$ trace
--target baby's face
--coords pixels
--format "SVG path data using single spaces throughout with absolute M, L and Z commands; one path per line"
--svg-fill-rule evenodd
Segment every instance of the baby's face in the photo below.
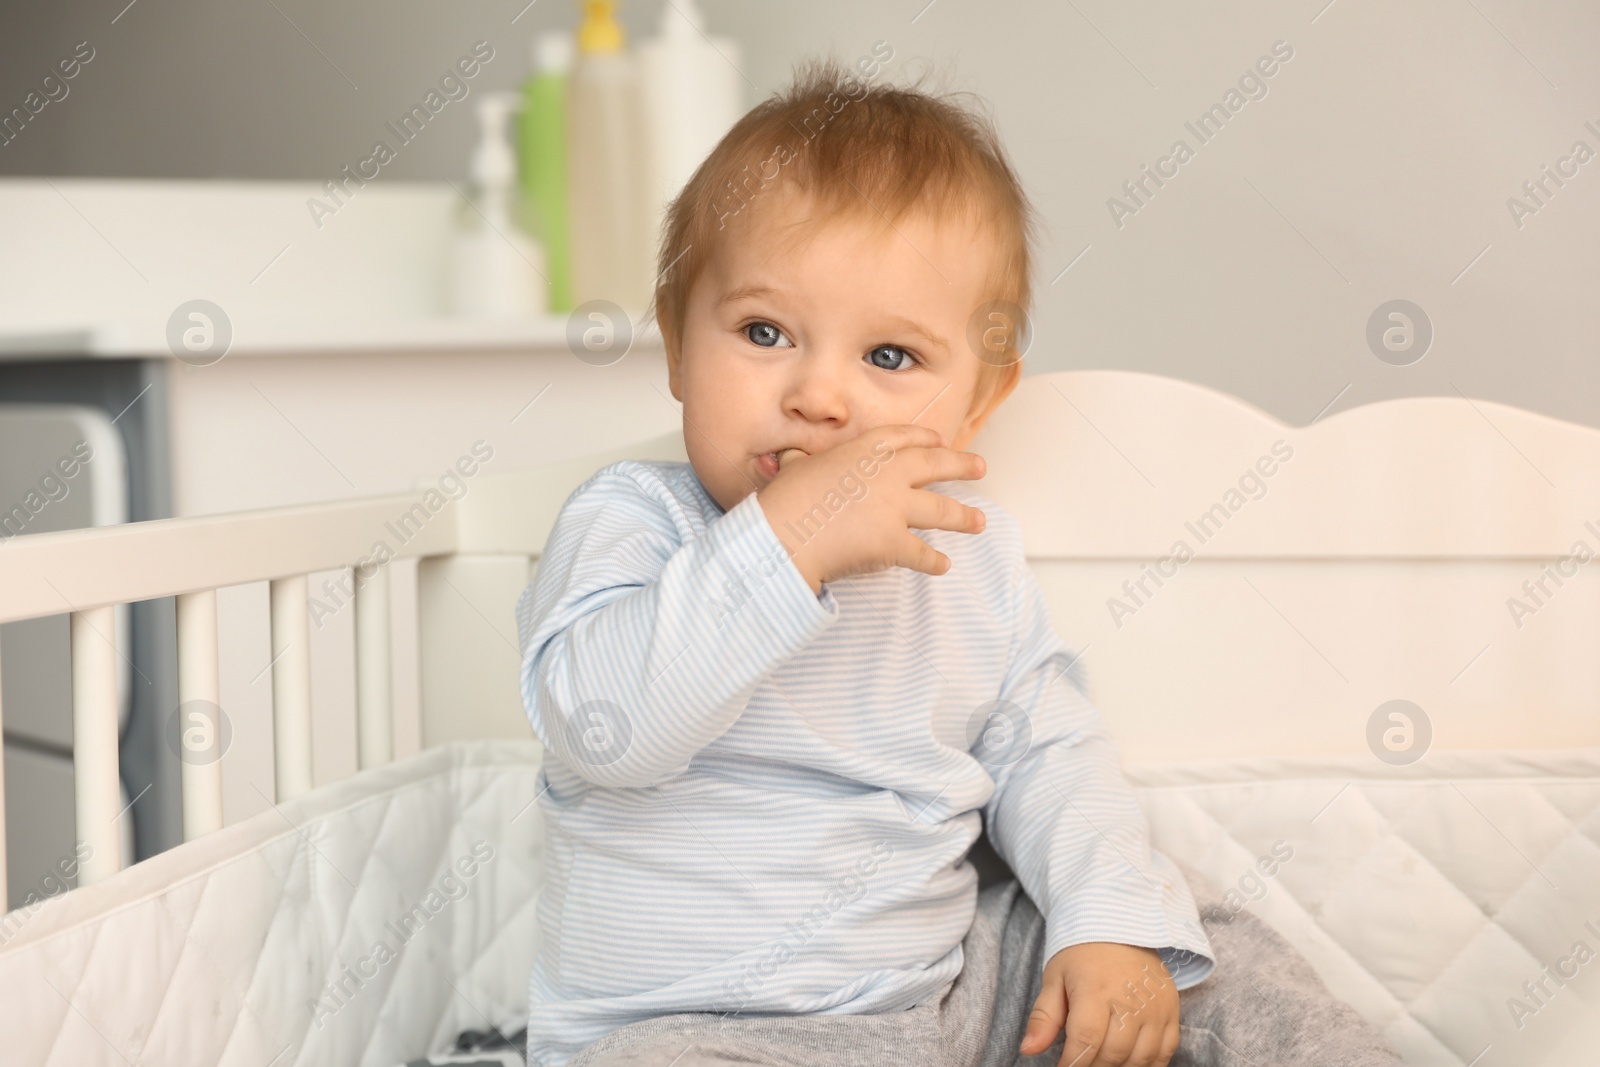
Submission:
M 973 405 L 981 362 L 967 341 L 968 321 L 986 298 L 987 273 L 995 255 L 992 240 L 972 223 L 913 214 L 888 227 L 847 218 L 829 219 L 804 243 L 788 241 L 784 225 L 812 209 L 804 197 L 774 189 L 759 215 L 734 232 L 694 284 L 686 308 L 681 352 L 668 360 L 672 394 L 683 403 L 687 456 L 711 496 L 727 510 L 776 476 L 771 455 L 793 447 L 814 455 L 880 426 L 913 423 L 937 430 L 947 446 L 963 450 L 1014 383 L 1021 367 L 1009 367 L 985 404 Z

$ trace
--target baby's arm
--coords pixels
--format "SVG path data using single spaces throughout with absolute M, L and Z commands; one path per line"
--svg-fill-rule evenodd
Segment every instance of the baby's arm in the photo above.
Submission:
M 1174 865 L 1149 847 L 1147 823 L 1120 768 L 1116 744 L 1080 686 L 1081 666 L 1055 633 L 1043 592 L 1019 551 L 1013 596 L 1018 628 L 997 711 L 1012 720 L 979 734 L 972 751 L 996 779 L 996 792 L 985 808 L 992 843 L 1046 919 L 1045 972 L 1039 1007 L 1031 1017 L 1025 1051 L 1034 1055 L 1050 1045 L 1066 1017 L 1068 1063 L 1081 1055 L 1077 1067 L 1123 1062 L 1138 1037 L 1136 1057 L 1157 1056 L 1156 1046 L 1176 1032 L 1176 992 L 1203 979 L 1214 963 L 1187 884 Z M 1099 1032 L 1095 1051 L 1087 1052 L 1087 1036 Z M 1153 1034 L 1138 1032 L 1153 1022 Z
M 711 523 L 700 536 L 684 540 L 685 508 L 649 467 L 624 462 L 604 469 L 573 493 L 554 524 L 539 570 L 517 605 L 522 654 L 521 684 L 525 708 L 542 743 L 576 773 L 600 786 L 635 787 L 653 784 L 681 774 L 693 756 L 732 727 L 759 681 L 836 620 L 831 594 L 815 595 L 793 566 L 753 494 Z

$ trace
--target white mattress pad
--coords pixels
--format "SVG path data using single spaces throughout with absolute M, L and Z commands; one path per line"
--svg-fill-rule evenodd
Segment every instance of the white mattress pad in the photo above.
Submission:
M 0 1023 L 6 1064 L 280 1067 L 311 1065 L 386 1067 L 446 1046 L 461 1030 L 524 1026 L 527 973 L 538 944 L 533 910 L 541 878 L 542 821 L 535 802 L 538 749 L 534 742 L 481 741 L 450 744 L 329 786 L 8 919 L 0 938 Z M 1331 988 L 1380 1028 L 1412 1064 L 1446 1067 L 1600 1063 L 1600 750 L 1433 754 L 1404 769 L 1364 760 L 1282 760 L 1129 768 L 1159 847 L 1232 891 L 1229 908 L 1252 909 L 1305 953 Z

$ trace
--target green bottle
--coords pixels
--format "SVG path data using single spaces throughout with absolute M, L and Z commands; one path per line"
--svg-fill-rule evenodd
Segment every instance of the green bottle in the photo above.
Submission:
M 525 83 L 519 159 L 528 229 L 538 237 L 544 248 L 550 284 L 548 307 L 553 314 L 573 310 L 569 244 L 569 216 L 566 170 L 566 102 L 568 78 L 573 63 L 574 41 L 570 32 L 554 31 L 538 34 L 533 44 L 533 72 Z

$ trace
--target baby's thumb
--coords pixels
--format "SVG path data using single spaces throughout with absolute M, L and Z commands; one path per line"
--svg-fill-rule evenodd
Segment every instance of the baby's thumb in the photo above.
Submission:
M 1066 1016 L 1065 995 L 1060 979 L 1046 973 L 1041 991 L 1029 1016 L 1023 1039 L 1018 1051 L 1023 1055 L 1033 1055 L 1043 1052 L 1050 1047 L 1061 1030 Z

